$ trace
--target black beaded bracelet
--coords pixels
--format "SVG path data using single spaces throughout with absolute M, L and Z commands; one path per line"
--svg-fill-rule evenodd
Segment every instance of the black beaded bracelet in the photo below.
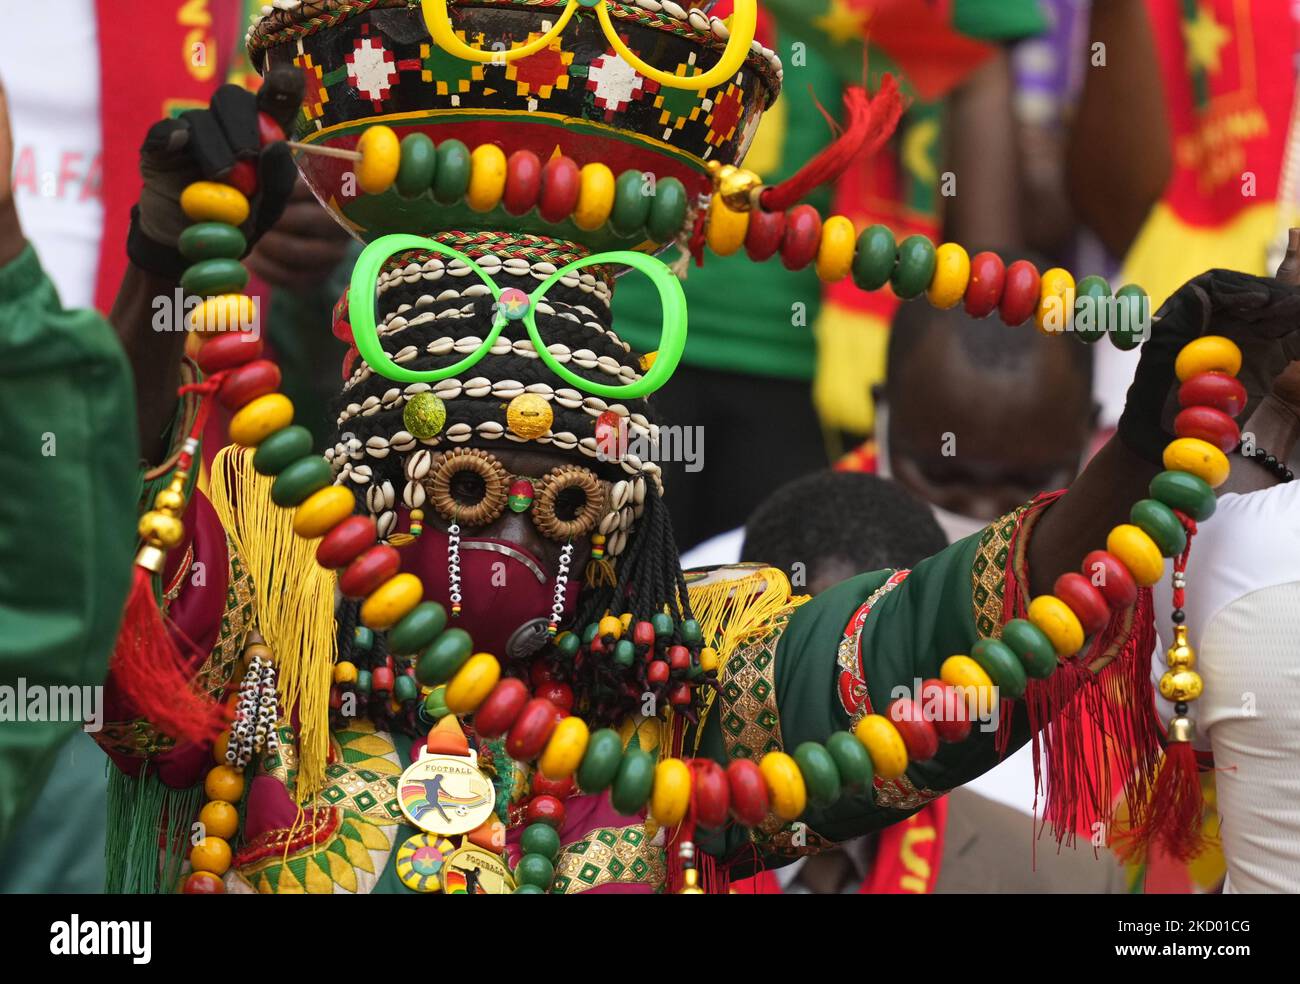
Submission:
M 1262 448 L 1256 448 L 1252 455 L 1243 452 L 1243 456 L 1256 462 L 1268 470 L 1283 484 L 1290 482 L 1295 478 L 1294 472 L 1287 466 L 1286 462 L 1279 459 Z

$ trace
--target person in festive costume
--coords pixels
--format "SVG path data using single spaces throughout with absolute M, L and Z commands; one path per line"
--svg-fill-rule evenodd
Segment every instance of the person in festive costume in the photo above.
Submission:
M 200 408 L 157 453 L 175 464 L 140 523 L 143 546 L 110 681 L 112 723 L 101 742 L 131 778 L 118 783 L 125 841 L 116 885 L 191 892 L 722 890 L 732 876 L 892 824 L 985 770 L 1044 726 L 1053 761 L 1049 797 L 1081 788 L 1063 704 L 1083 692 L 1112 726 L 1141 786 L 1157 757 L 1155 720 L 1148 720 L 1149 584 L 1160 575 L 1160 546 L 1126 512 L 1164 462 L 1221 481 L 1219 452 L 1199 437 L 1169 441 L 1158 420 L 1176 372 L 1236 374 L 1240 350 L 1208 327 L 1265 346 L 1291 331 L 1300 297 L 1269 282 L 1216 271 L 1185 287 L 1146 348 L 1121 433 L 1066 495 L 1044 497 L 900 575 L 865 573 L 807 601 L 773 568 L 738 568 L 689 577 L 680 570 L 651 454 L 656 424 L 645 398 L 672 372 L 683 343 L 679 287 L 645 252 L 671 242 L 732 252 L 751 234 L 768 255 L 870 288 L 882 267 L 903 294 L 1040 324 L 1074 309 L 1065 271 L 996 270 L 952 244 L 894 243 L 841 219 L 769 209 L 792 189 L 765 189 L 732 167 L 782 74 L 771 53 L 749 49 L 753 5 L 740 4 L 730 26 L 668 3 L 466 4 L 287 0 L 254 26 L 249 46 L 268 79 L 257 98 L 223 89 L 209 110 L 157 126 L 144 145 L 146 184 L 129 246 L 133 264 L 113 319 L 135 355 L 142 413 L 171 414 L 179 344 L 143 345 L 148 296 L 179 279 L 204 301 L 190 315 L 204 381 L 181 388 Z M 259 355 L 255 320 L 230 259 L 272 221 L 292 185 L 285 127 L 305 142 L 299 163 L 323 200 L 368 241 L 334 331 L 351 342 L 334 446 L 317 458 Z M 659 353 L 640 358 L 619 340 L 609 317 L 610 268 L 626 263 L 658 283 L 666 324 Z M 660 139 L 642 132 L 655 113 L 639 99 L 591 101 L 576 80 L 601 58 L 629 78 L 695 93 L 702 111 Z M 186 494 L 207 399 L 237 408 L 207 497 Z M 972 728 L 970 710 L 996 706 L 997 687 L 1008 702 L 995 727 Z M 1103 588 L 1069 571 L 1097 543 Z M 228 733 L 216 701 L 233 689 L 241 652 L 245 662 Z M 157 573 L 169 584 L 169 635 L 149 587 Z M 1169 507 L 1143 512 L 1165 545 Z M 207 836 L 191 847 L 181 836 L 196 813 Z M 725 104 L 741 116 L 723 135 L 714 127 Z M 647 63 L 638 50 L 682 67 L 676 74 Z M 308 78 L 301 112 L 292 81 Z M 894 693 L 927 680 L 911 702 Z

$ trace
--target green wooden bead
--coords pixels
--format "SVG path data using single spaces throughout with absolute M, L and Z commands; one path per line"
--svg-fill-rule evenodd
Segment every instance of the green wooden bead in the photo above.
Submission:
M 555 645 L 560 652 L 570 659 L 576 655 L 581 645 L 581 640 L 578 635 L 573 632 L 566 632 L 563 636 L 556 640 Z
M 417 653 L 431 643 L 446 626 L 447 616 L 444 607 L 437 602 L 427 601 L 418 605 L 398 622 L 388 633 L 388 641 L 389 651 L 398 655 Z
M 979 639 L 971 648 L 970 655 L 985 671 L 1003 696 L 1015 699 L 1023 696 L 1027 685 L 1026 671 L 1019 658 L 1009 645 L 1001 641 L 990 638 Z
M 1129 351 L 1140 345 L 1149 326 L 1150 314 L 1147 293 L 1139 286 L 1130 284 L 1121 287 L 1114 293 L 1117 300 L 1114 311 L 1114 322 L 1110 327 L 1109 337 L 1114 346 L 1123 351 Z
M 651 618 L 651 624 L 657 638 L 671 635 L 673 628 L 673 622 L 671 617 L 667 614 L 663 612 L 655 612 Z
M 425 714 L 435 722 L 450 713 L 445 702 L 445 696 L 446 690 L 445 686 L 439 686 L 430 690 L 425 699 L 423 707 Z
M 632 666 L 635 660 L 635 645 L 629 640 L 624 638 L 617 641 L 614 646 L 613 655 L 615 663 L 621 667 L 628 668 Z
M 902 299 L 912 299 L 924 292 L 932 280 L 936 267 L 936 250 L 929 238 L 922 235 L 912 235 L 901 242 L 898 247 L 897 263 L 891 276 L 891 281 L 895 294 Z
M 871 787 L 874 777 L 874 768 L 870 756 L 865 747 L 854 735 L 846 731 L 839 731 L 832 734 L 826 741 L 826 748 L 836 765 L 842 784 L 847 787 L 858 789 Z
M 398 193 L 404 197 L 412 198 L 422 194 L 432 186 L 437 169 L 438 157 L 437 150 L 433 142 L 426 134 L 416 132 L 403 138 L 400 145 L 400 161 L 395 183 Z
M 599 632 L 599 627 L 598 623 L 592 623 L 585 627 L 582 633 L 582 642 L 589 645 Z
M 291 425 L 271 434 L 259 444 L 253 458 L 253 467 L 259 473 L 265 475 L 277 475 L 291 464 L 312 453 L 314 442 L 313 436 L 307 428 L 296 425 Z
M 1175 471 L 1164 471 L 1154 477 L 1149 486 L 1150 497 L 1186 514 L 1199 523 L 1213 516 L 1217 505 L 1217 498 L 1212 487 L 1201 478 L 1187 472 Z
M 416 664 L 416 675 L 419 682 L 427 686 L 434 686 L 447 682 L 468 659 L 472 651 L 472 639 L 463 629 L 453 628 L 444 631 L 423 651 Z
M 641 170 L 630 169 L 625 171 L 616 179 L 614 201 L 609 221 L 614 231 L 621 236 L 636 236 L 643 235 L 650 216 L 653 198 L 646 193 L 647 178 Z
M 393 694 L 398 702 L 415 699 L 420 691 L 416 680 L 404 673 L 396 675 Z
M 685 225 L 689 202 L 689 196 L 682 182 L 675 178 L 667 177 L 658 179 L 646 224 L 649 238 L 656 243 L 666 243 L 674 241 Z
M 882 287 L 891 279 L 898 256 L 898 249 L 893 233 L 884 225 L 876 224 L 865 229 L 859 237 L 852 267 L 854 284 L 862 290 L 873 291 Z
M 369 694 L 372 688 L 372 675 L 370 670 L 358 669 L 357 678 L 355 684 L 357 691 L 362 694 Z
M 617 732 L 611 729 L 600 729 L 590 735 L 585 753 L 576 774 L 577 785 L 585 793 L 591 794 L 600 792 L 609 787 L 618 773 L 622 757 L 622 742 Z
M 681 625 L 681 635 L 683 640 L 688 644 L 693 644 L 702 642 L 702 631 L 697 620 L 693 619 L 685 619 Z
M 815 742 L 803 742 L 795 749 L 793 756 L 803 778 L 811 805 L 819 807 L 826 807 L 836 802 L 841 796 L 841 779 L 836 763 L 826 748 Z
M 434 197 L 440 203 L 446 205 L 456 204 L 464 197 L 468 189 L 471 175 L 471 155 L 467 146 L 459 140 L 446 140 L 437 147 L 436 171 L 432 185 Z
M 211 258 L 199 262 L 186 269 L 182 275 L 180 283 L 185 293 L 201 296 L 208 296 L 242 291 L 247 284 L 249 277 L 248 271 L 238 259 L 228 258 Z
M 271 497 L 277 506 L 286 507 L 298 505 L 313 493 L 331 484 L 334 475 L 329 463 L 321 456 L 312 454 L 289 465 L 280 472 L 272 485 Z
M 357 625 L 354 630 L 354 645 L 359 651 L 368 652 L 372 649 L 374 642 L 374 633 L 369 627 L 362 625 Z
M 528 884 L 518 885 L 511 894 L 548 894 L 545 890 L 535 885 Z
M 181 233 L 178 240 L 178 249 L 182 256 L 193 262 L 219 258 L 238 260 L 247 250 L 247 242 L 242 232 L 235 226 L 218 222 L 201 222 L 186 227 Z
M 1173 557 L 1182 553 L 1186 548 L 1187 542 L 1186 531 L 1172 509 L 1157 499 L 1141 499 L 1132 506 L 1130 513 L 1131 522 L 1146 532 L 1165 557 Z
M 559 835 L 551 825 L 543 823 L 532 823 L 522 833 L 520 843 L 520 847 L 525 854 L 535 854 L 553 860 L 557 855 L 561 847 Z
M 615 811 L 626 816 L 634 815 L 644 807 L 650 796 L 654 780 L 655 760 L 651 755 L 638 749 L 628 748 L 623 756 L 614 779 L 610 800 Z
M 1073 330 L 1080 340 L 1088 344 L 1092 344 L 1098 341 L 1108 333 L 1110 328 L 1110 306 L 1111 290 L 1107 281 L 1102 277 L 1091 275 L 1079 280 L 1076 286 L 1076 296 L 1073 321 Z
M 1041 629 L 1024 619 L 1016 618 L 1010 620 L 1003 626 L 1002 641 L 1009 646 L 1019 659 L 1028 676 L 1037 679 L 1046 679 L 1054 673 L 1057 665 L 1057 658 L 1055 650 L 1051 642 Z
M 518 885 L 531 885 L 543 890 L 548 889 L 554 877 L 554 866 L 550 859 L 540 854 L 528 853 L 521 857 L 515 869 L 514 876 Z

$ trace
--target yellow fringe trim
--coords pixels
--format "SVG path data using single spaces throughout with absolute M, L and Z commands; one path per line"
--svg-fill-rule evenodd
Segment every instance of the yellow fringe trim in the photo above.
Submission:
M 724 678 L 728 660 L 739 645 L 770 632 L 775 619 L 793 605 L 802 604 L 808 597 L 793 598 L 789 579 L 781 570 L 771 567 L 760 567 L 744 577 L 728 579 L 709 579 L 702 583 L 688 586 L 691 609 L 701 628 L 704 640 L 719 654 L 719 679 Z M 716 697 L 716 692 L 708 689 L 696 733 L 696 751 L 704 729 L 704 723 Z M 729 568 L 723 568 L 718 573 L 725 573 Z
M 329 744 L 328 699 L 337 646 L 334 615 L 336 574 L 320 567 L 315 560 L 316 543 L 299 537 L 292 529 L 293 511 L 276 506 L 269 497 L 273 479 L 256 473 L 251 464 L 253 451 L 229 445 L 218 452 L 212 464 L 211 503 L 247 565 L 258 591 L 257 628 L 275 655 L 278 688 L 287 714 L 296 714 L 298 722 L 298 772 L 295 794 L 298 804 L 307 804 L 324 785 Z
M 1141 229 L 1124 262 L 1121 280 L 1117 284 L 1132 283 L 1141 286 L 1148 294 L 1153 314 L 1175 290 L 1188 280 L 1213 268 L 1226 268 L 1257 275 L 1272 273 L 1266 269 L 1268 248 L 1277 230 L 1278 209 L 1275 203 L 1263 202 L 1246 207 L 1232 219 L 1219 226 L 1192 225 L 1179 218 L 1163 201 L 1155 206 Z
M 889 321 L 879 316 L 854 310 L 832 302 L 825 302 L 813 329 L 817 344 L 817 362 L 813 388 L 814 403 L 824 426 L 859 434 L 870 434 L 874 426 L 874 401 L 871 388 L 884 380 L 889 334 Z

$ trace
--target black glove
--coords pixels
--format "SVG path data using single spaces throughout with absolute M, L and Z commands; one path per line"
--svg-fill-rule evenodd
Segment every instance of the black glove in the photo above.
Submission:
M 1222 335 L 1234 341 L 1243 351 L 1241 379 L 1254 401 L 1263 396 L 1275 377 L 1287 366 L 1300 324 L 1300 287 L 1288 286 L 1274 279 L 1224 270 L 1211 270 L 1186 283 L 1167 300 L 1153 319 L 1150 338 L 1143 344 L 1140 359 L 1118 426 L 1118 435 L 1129 448 L 1147 460 L 1160 464 L 1165 446 L 1174 438 L 1163 427 L 1162 418 L 1166 404 L 1177 383 L 1174 368 L 1178 353 L 1189 342 L 1205 334 Z
M 188 111 L 173 119 L 163 119 L 151 127 L 141 148 L 141 171 L 144 183 L 139 202 L 133 210 L 127 249 L 132 261 L 147 271 L 176 280 L 189 263 L 177 251 L 178 238 L 189 222 L 179 205 L 180 196 L 186 187 L 197 180 L 222 180 L 240 160 L 256 161 L 259 187 L 250 199 L 250 215 L 241 228 L 250 246 L 280 218 L 298 177 L 290 149 L 282 140 L 261 148 L 257 118 L 259 111 L 269 113 L 286 132 L 301 102 L 304 87 L 301 72 L 284 67 L 270 72 L 256 96 L 241 87 L 225 84 L 214 93 L 208 109 Z

